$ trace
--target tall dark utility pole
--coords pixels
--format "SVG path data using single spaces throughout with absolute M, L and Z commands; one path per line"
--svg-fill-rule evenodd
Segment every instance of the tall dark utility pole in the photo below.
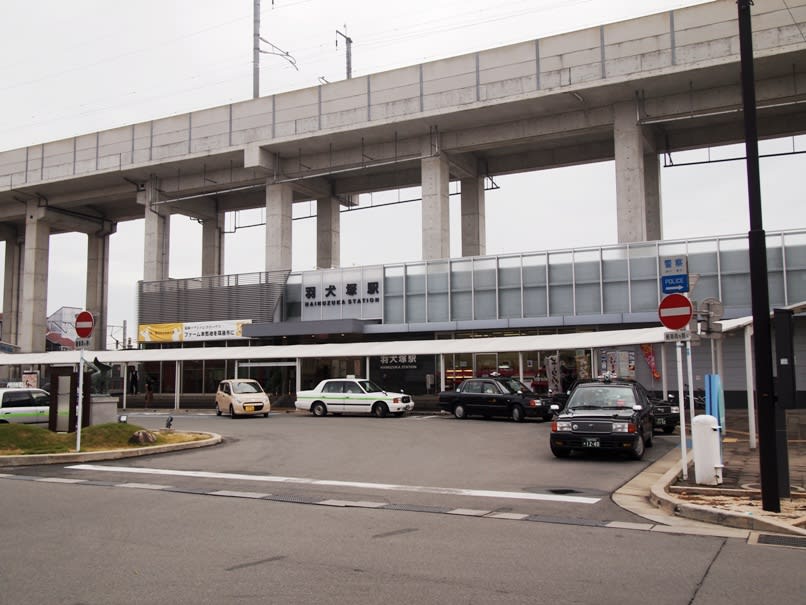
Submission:
M 754 69 L 751 18 L 752 0 L 737 0 L 738 14 L 745 137 L 750 229 L 748 234 L 755 361 L 755 378 L 759 423 L 759 442 L 762 506 L 765 511 L 780 512 L 780 504 L 777 466 L 776 421 L 776 404 L 773 391 L 772 356 L 765 233 L 763 229 L 760 181 Z

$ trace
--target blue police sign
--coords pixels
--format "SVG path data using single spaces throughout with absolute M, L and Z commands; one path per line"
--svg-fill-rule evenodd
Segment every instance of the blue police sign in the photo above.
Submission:
M 663 294 L 680 293 L 684 293 L 689 292 L 689 274 L 682 274 L 680 275 L 665 275 L 661 276 L 661 284 Z

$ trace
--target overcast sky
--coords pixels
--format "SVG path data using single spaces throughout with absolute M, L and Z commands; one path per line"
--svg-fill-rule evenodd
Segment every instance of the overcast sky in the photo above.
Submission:
M 12 149 L 252 98 L 252 0 L 0 0 L 0 150 Z M 695 0 L 409 0 L 395 3 L 369 0 L 262 0 L 262 37 L 294 57 L 298 70 L 280 56 L 261 56 L 261 96 L 345 78 L 345 43 L 336 30 L 351 36 L 353 77 L 704 2 Z M 616 244 L 615 179 L 612 161 L 606 163 L 495 178 L 499 189 L 487 192 L 487 254 Z M 663 233 L 665 239 L 744 233 L 748 230 L 746 186 L 743 161 L 662 169 Z M 419 202 L 342 214 L 342 266 L 420 260 L 421 254 Z M 143 220 L 120 223 L 111 240 L 109 318 L 112 334 L 120 339 L 123 320 L 127 320 L 129 337 L 136 335 L 135 284 L 143 276 Z M 802 180 L 806 155 L 762 159 L 764 226 L 768 232 L 806 226 Z M 47 313 L 64 306 L 84 307 L 86 237 L 78 233 L 51 236 Z M 260 212 L 227 216 L 225 273 L 263 271 L 263 228 L 234 228 L 261 220 Z M 176 278 L 200 275 L 201 237 L 199 224 L 180 216 L 172 218 L 170 276 Z M 315 219 L 294 220 L 293 270 L 313 269 L 315 261 Z M 744 155 L 742 145 L 674 155 L 676 163 Z M 806 150 L 806 140 L 802 137 L 762 143 L 761 153 Z M 362 206 L 419 197 L 419 189 L 362 197 Z M 452 212 L 452 256 L 459 256 L 457 212 Z M 303 217 L 314 211 L 313 205 L 297 204 L 294 216 Z M 408 224 L 404 238 L 388 236 Z

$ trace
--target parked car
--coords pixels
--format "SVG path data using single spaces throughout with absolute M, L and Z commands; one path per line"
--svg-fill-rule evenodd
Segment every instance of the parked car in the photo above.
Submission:
M 537 417 L 546 420 L 551 419 L 553 413 L 550 408 L 550 400 L 538 396 L 517 379 L 502 376 L 499 377 L 476 378 L 465 380 L 454 391 L 445 391 L 439 394 L 438 405 L 442 410 L 453 413 L 455 417 L 461 419 L 473 415 L 481 415 L 486 417 L 499 416 L 509 417 L 518 422 L 522 421 L 527 417 Z
M 50 394 L 43 389 L 23 387 L 0 388 L 0 423 L 48 423 L 50 407 Z
M 344 378 L 322 380 L 314 389 L 297 392 L 295 404 L 296 409 L 310 412 L 315 416 L 325 416 L 329 413 L 337 414 L 346 413 L 368 413 L 378 417 L 385 417 L 389 414 L 401 415 L 414 409 L 414 402 L 410 395 L 403 393 L 388 392 L 370 380 L 348 375 Z
M 233 418 L 243 415 L 255 416 L 260 415 L 268 417 L 271 407 L 269 398 L 261 386 L 256 380 L 248 379 L 227 379 L 220 382 L 218 386 L 215 398 L 215 404 L 216 414 L 228 413 Z
M 671 434 L 679 424 L 680 418 L 680 409 L 676 402 L 675 398 L 670 394 L 668 401 L 661 399 L 653 399 L 653 425 L 654 429 L 663 431 L 666 434 Z
M 571 392 L 562 411 L 556 403 L 552 406 L 558 414 L 552 422 L 550 437 L 550 447 L 553 454 L 560 459 L 569 456 L 574 450 L 581 451 L 603 450 L 628 453 L 633 459 L 642 459 L 646 447 L 651 447 L 653 438 L 653 405 L 645 388 L 635 381 L 616 379 L 606 376 L 599 380 L 577 383 Z

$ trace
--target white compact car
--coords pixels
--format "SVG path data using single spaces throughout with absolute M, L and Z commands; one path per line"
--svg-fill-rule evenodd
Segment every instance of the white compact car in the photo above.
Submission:
M 261 415 L 268 418 L 270 410 L 270 399 L 256 380 L 248 379 L 228 379 L 220 382 L 216 394 L 215 400 L 216 414 L 228 413 L 233 418 L 242 415 Z
M 411 396 L 404 393 L 387 392 L 370 380 L 349 376 L 343 379 L 330 379 L 321 381 L 313 390 L 297 392 L 295 406 L 299 410 L 307 411 L 316 416 L 324 416 L 330 413 L 336 414 L 345 413 L 365 413 L 380 417 L 384 417 L 391 413 L 401 415 L 412 410 L 415 406 Z
M 36 388 L 20 387 L 16 388 L 0 388 L 0 423 L 48 423 L 50 407 L 50 396 L 47 391 Z

